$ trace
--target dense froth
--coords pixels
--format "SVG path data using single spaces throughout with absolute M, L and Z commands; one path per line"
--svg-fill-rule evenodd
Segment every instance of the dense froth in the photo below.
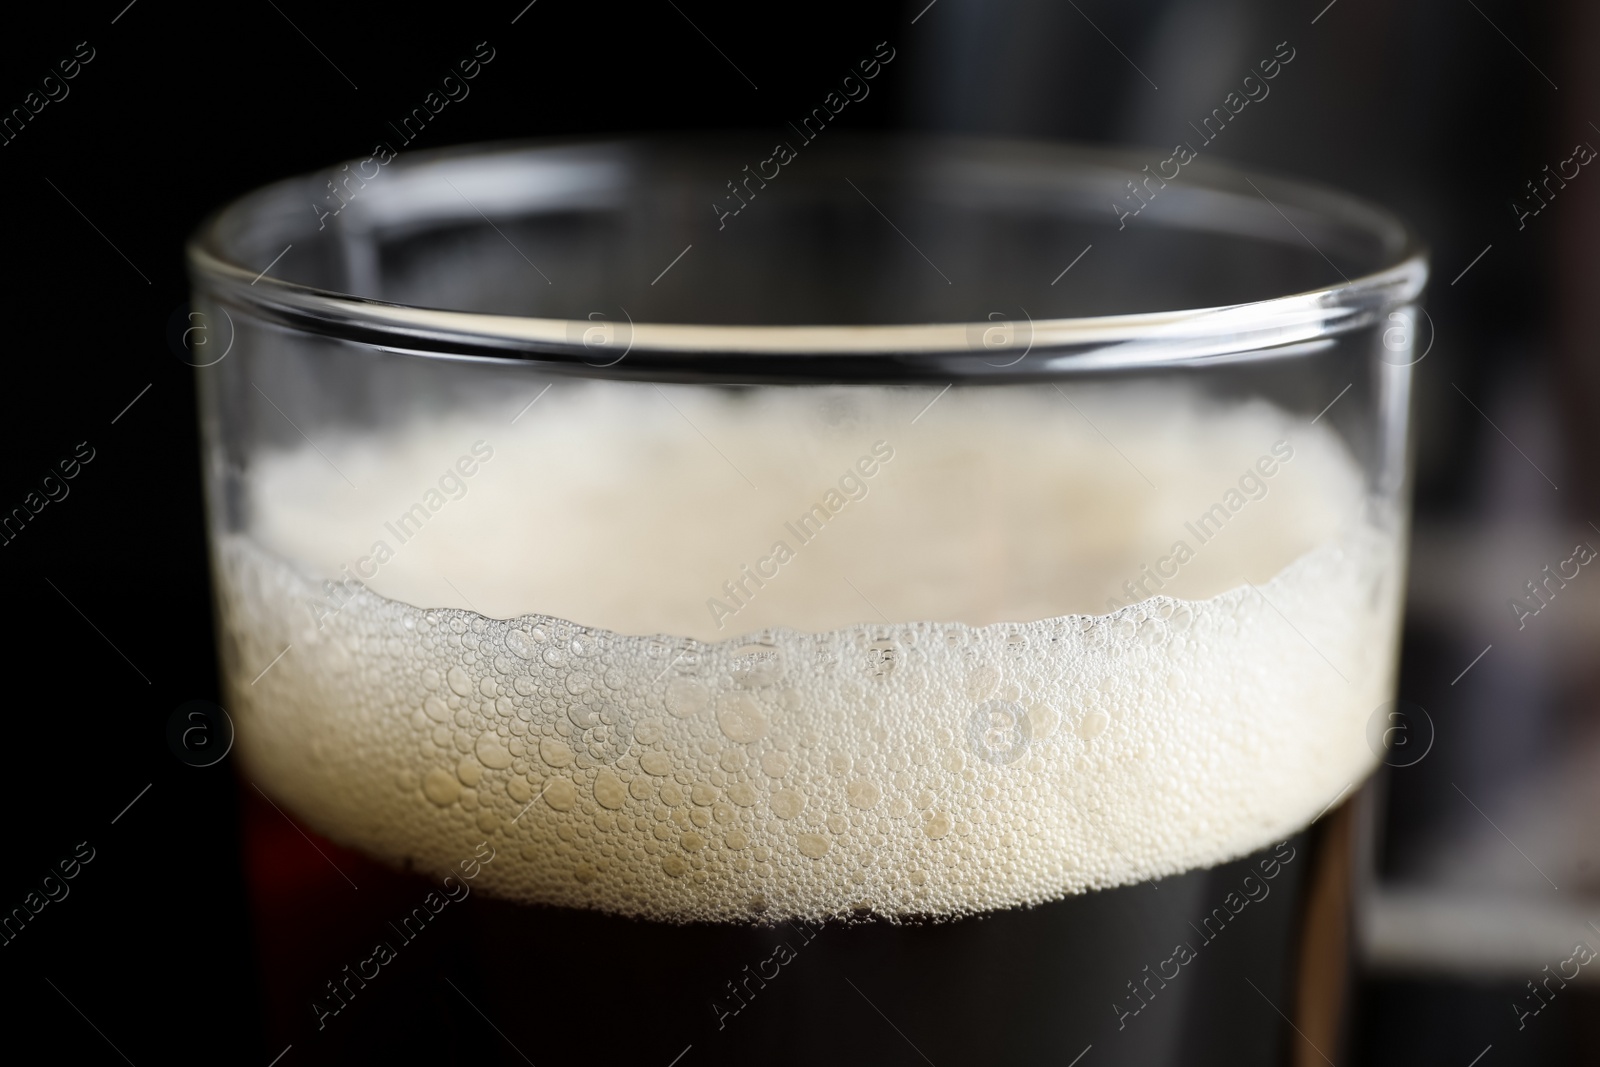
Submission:
M 813 633 L 773 628 L 718 642 L 666 636 L 634 636 L 539 614 L 496 620 L 466 609 L 424 608 L 354 587 L 330 613 L 322 576 L 238 533 L 217 542 L 220 600 L 239 752 L 252 778 L 316 830 L 387 860 L 441 873 L 487 837 L 501 856 L 482 873 L 487 889 L 510 899 L 675 921 L 727 921 L 851 915 L 946 918 L 1029 904 L 1203 866 L 1249 852 L 1298 829 L 1374 763 L 1364 724 L 1391 687 L 1398 573 L 1395 530 L 1358 509 L 1272 577 L 1198 600 L 1156 596 L 1108 614 L 972 625 L 956 622 L 869 623 Z M 1360 481 L 1332 438 L 1317 438 L 1322 462 L 1347 465 L 1340 493 Z M 1270 443 L 1282 420 L 1256 415 L 1246 438 Z M 1227 469 L 1231 456 L 1192 459 L 1198 470 Z M 1272 523 L 1250 536 L 1270 542 Z

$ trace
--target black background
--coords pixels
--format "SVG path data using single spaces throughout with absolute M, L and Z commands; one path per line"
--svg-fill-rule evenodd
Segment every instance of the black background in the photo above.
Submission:
M 1401 211 L 1423 231 L 1436 257 L 1430 306 L 1440 349 L 1418 370 L 1419 508 L 1443 514 L 1472 507 L 1474 457 L 1497 441 L 1448 388 L 1491 394 L 1515 374 L 1569 382 L 1549 417 L 1569 450 L 1594 457 L 1595 358 L 1584 297 L 1600 178 L 1588 176 L 1522 233 L 1508 205 L 1526 180 L 1593 138 L 1595 33 L 1578 8 L 1553 4 L 1336 2 L 1191 4 L 1192 42 L 1156 33 L 1174 5 L 1083 0 L 1079 7 L 949 0 L 903 5 L 579 4 L 571 0 L 414 6 L 251 0 L 225 6 L 116 0 L 9 10 L 0 44 L 0 109 L 14 107 L 85 40 L 96 56 L 0 153 L 7 272 L 0 510 L 18 506 L 50 466 L 87 441 L 96 457 L 0 554 L 0 601 L 5 608 L 6 831 L 0 909 L 9 910 L 83 840 L 96 859 L 1 953 L 7 1045 L 78 1063 L 155 1062 L 267 1062 L 278 1050 L 262 1048 L 237 846 L 237 786 L 227 764 L 197 770 L 176 760 L 165 739 L 167 718 L 185 700 L 217 698 L 191 370 L 168 343 L 169 324 L 187 300 L 182 244 L 208 212 L 263 182 L 363 155 L 483 40 L 496 58 L 425 130 L 418 147 L 513 137 L 686 129 L 775 129 L 810 106 L 884 39 L 898 58 L 842 123 L 858 129 L 945 129 L 1163 145 L 1225 92 L 1186 68 L 1225 43 L 1242 57 L 1228 84 L 1285 38 L 1299 50 L 1295 66 L 1220 155 L 1353 189 Z M 1504 1026 L 1443 989 L 1410 996 L 1411 1015 L 1383 1025 L 1434 1033 L 1449 1020 L 1495 1032 Z M 1578 471 L 1568 503 L 1593 498 L 1594 465 Z M 1488 244 L 1494 247 L 1457 285 L 1449 282 Z

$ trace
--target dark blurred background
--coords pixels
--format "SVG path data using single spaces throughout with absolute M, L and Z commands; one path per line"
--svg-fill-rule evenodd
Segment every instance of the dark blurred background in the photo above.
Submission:
M 547 0 L 445 6 L 250 0 L 227 6 L 112 1 L 11 10 L 0 43 L 0 109 L 22 108 L 0 144 L 8 275 L 0 511 L 19 505 L 58 461 L 93 450 L 69 489 L 0 549 L 0 590 L 10 613 L 7 757 L 13 778 L 0 903 L 8 911 L 85 842 L 93 854 L 70 889 L 0 950 L 11 1049 L 46 1048 L 65 1062 L 266 1062 L 238 842 L 239 795 L 227 763 L 196 769 L 173 758 L 166 722 L 185 700 L 217 698 L 191 375 L 169 341 L 187 298 L 181 244 L 208 211 L 265 181 L 363 155 L 483 40 L 496 59 L 425 131 L 416 147 L 515 137 L 697 129 L 781 130 L 883 40 L 898 59 L 840 122 L 857 129 L 951 131 L 1168 148 L 1282 41 L 1296 58 L 1208 154 L 1348 189 L 1395 208 L 1421 231 L 1434 253 L 1428 305 L 1434 342 L 1416 377 L 1417 506 L 1400 697 L 1425 710 L 1374 790 L 1357 911 L 1360 966 L 1353 1035 L 1339 1062 L 1421 1064 L 1594 1062 L 1600 967 L 1589 967 L 1532 1017 L 1529 987 L 1583 940 L 1600 947 L 1600 730 L 1600 577 L 1587 568 L 1534 617 L 1518 618 L 1508 601 L 1585 539 L 1600 547 L 1600 360 L 1592 326 L 1600 273 L 1600 173 L 1547 180 L 1582 143 L 1600 144 L 1600 7 L 1571 1 L 1206 0 L 962 0 L 775 6 L 670 0 L 622 6 Z

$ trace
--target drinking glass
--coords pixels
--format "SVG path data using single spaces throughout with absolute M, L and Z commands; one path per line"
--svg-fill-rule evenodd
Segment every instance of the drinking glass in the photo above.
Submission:
M 267 187 L 220 211 L 191 241 L 192 315 L 220 655 L 246 810 L 244 837 L 268 1031 L 302 1063 L 435 1055 L 457 1062 L 1075 1063 L 1316 1062 L 1339 1047 L 1352 879 L 1353 796 L 1381 757 L 1395 678 L 1406 527 L 1410 369 L 1426 354 L 1425 258 L 1410 230 L 1381 209 L 1308 185 L 1150 153 L 1009 142 L 829 136 L 814 143 L 732 137 L 491 146 L 357 161 Z

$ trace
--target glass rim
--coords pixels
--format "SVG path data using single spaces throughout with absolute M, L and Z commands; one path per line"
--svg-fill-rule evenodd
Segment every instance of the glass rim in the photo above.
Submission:
M 1417 233 L 1398 216 L 1364 199 L 1309 182 L 1265 175 L 1206 158 L 1183 165 L 1185 185 L 1242 199 L 1259 196 L 1320 255 L 1284 208 L 1374 238 L 1385 251 L 1382 266 L 1336 284 L 1226 305 L 1026 321 L 1027 350 L 1013 361 L 993 362 L 974 349 L 973 336 L 994 324 L 984 321 L 835 325 L 748 325 L 631 321 L 625 356 L 599 361 L 579 339 L 592 321 L 468 311 L 391 302 L 296 282 L 245 266 L 229 249 L 228 231 L 269 210 L 290 192 L 299 193 L 336 167 L 273 182 L 228 203 L 206 219 L 187 242 L 186 257 L 193 289 L 211 300 L 293 329 L 402 354 L 448 359 L 530 362 L 554 372 L 601 378 L 664 380 L 709 376 L 755 381 L 814 378 L 977 379 L 1055 378 L 1071 374 L 1292 356 L 1324 350 L 1335 336 L 1371 325 L 1391 310 L 1418 300 L 1429 278 L 1428 251 Z M 483 160 L 590 153 L 596 158 L 668 144 L 731 143 L 728 135 L 691 134 L 680 137 L 615 137 L 478 143 L 400 154 L 385 166 L 399 173 L 440 166 L 468 167 Z M 1136 176 L 1152 155 L 1133 149 L 1010 139 L 885 134 L 840 136 L 862 143 L 913 143 L 936 150 L 1002 157 L 1008 152 L 1056 158 L 1063 168 L 1113 168 Z

